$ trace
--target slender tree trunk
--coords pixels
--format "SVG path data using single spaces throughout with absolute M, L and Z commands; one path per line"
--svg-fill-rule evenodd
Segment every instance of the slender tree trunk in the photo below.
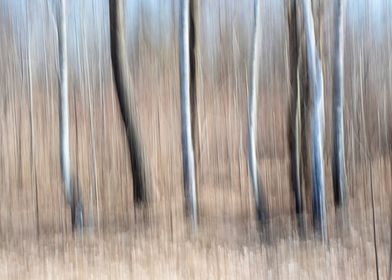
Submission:
M 257 139 L 257 99 L 258 95 L 259 65 L 260 46 L 259 44 L 261 35 L 260 20 L 260 0 L 254 0 L 254 19 L 252 43 L 251 57 L 249 69 L 250 77 L 248 84 L 248 163 L 251 182 L 255 202 L 257 221 L 258 219 L 259 224 L 264 224 L 267 219 L 267 214 L 265 209 L 263 193 L 262 192 L 262 184 L 258 174 L 257 165 L 256 145 Z
M 131 162 L 134 187 L 133 189 L 134 201 L 137 203 L 145 202 L 147 200 L 148 192 L 147 162 L 142 145 L 140 142 L 138 133 L 139 131 L 137 120 L 136 106 L 128 63 L 125 35 L 124 0 L 109 0 L 110 22 L 110 35 L 111 57 L 114 79 L 118 98 L 122 117 L 126 130 Z
M 60 133 L 60 159 L 62 175 L 66 200 L 71 209 L 72 230 L 83 228 L 83 209 L 78 184 L 76 187 L 76 191 L 74 190 L 71 173 L 70 158 L 69 129 L 68 80 L 68 60 L 67 51 L 66 6 L 67 0 L 61 0 L 60 16 L 59 21 L 57 24 L 58 31 L 59 51 L 60 80 L 59 83 L 60 90 L 59 107 Z
M 345 6 L 345 0 L 336 0 L 336 5 L 335 9 L 336 17 L 335 58 L 334 64 L 333 99 L 333 167 L 332 171 L 333 175 L 334 200 L 336 206 L 342 206 L 346 201 L 346 184 L 345 161 L 344 132 L 344 26 L 343 26 Z
M 298 227 L 300 233 L 303 233 L 303 219 L 301 216 L 303 211 L 301 185 L 300 162 L 300 126 L 300 105 L 299 103 L 300 93 L 298 89 L 297 77 L 298 71 L 298 45 L 297 22 L 297 0 L 293 0 L 289 2 L 288 20 L 289 40 L 289 52 L 290 66 L 289 64 L 290 88 L 291 102 L 288 116 L 289 118 L 289 134 L 288 141 L 289 139 L 290 156 L 291 182 L 295 200 L 295 211 L 297 215 Z
M 327 235 L 326 213 L 325 192 L 324 165 L 323 153 L 324 141 L 324 93 L 323 76 L 320 58 L 317 51 L 316 46 L 313 17 L 310 0 L 303 0 L 305 33 L 307 49 L 307 59 L 310 87 L 312 94 L 311 138 L 312 140 L 312 162 L 313 192 L 312 196 L 313 220 L 313 224 L 316 232 L 322 240 L 327 241 Z
M 180 3 L 179 40 L 179 45 L 180 55 L 179 53 L 181 109 L 181 132 L 183 164 L 183 174 L 185 198 L 185 203 L 186 213 L 191 219 L 193 226 L 196 227 L 198 218 L 197 207 L 196 177 L 195 170 L 195 164 L 192 131 L 192 114 L 191 105 L 195 103 L 195 66 L 194 49 L 195 37 L 194 23 L 192 19 L 192 14 L 193 0 L 182 0 Z
M 298 228 L 300 236 L 304 236 L 303 199 L 301 177 L 301 116 L 301 92 L 299 86 L 300 83 L 298 74 L 299 68 L 298 64 L 299 58 L 299 40 L 297 24 L 297 0 L 291 0 L 289 3 L 288 19 L 289 41 L 289 70 L 290 88 L 291 102 L 288 116 L 289 126 L 289 134 L 288 141 L 289 139 L 290 157 L 291 179 L 292 189 L 294 193 L 296 214 L 297 216 Z
M 65 191 L 66 200 L 71 206 L 73 198 L 71 182 L 70 159 L 69 134 L 69 116 L 68 93 L 68 67 L 67 46 L 66 13 L 66 4 L 67 0 L 61 0 L 60 17 L 58 28 L 59 52 L 60 81 L 59 85 L 60 87 L 59 109 L 60 127 L 60 152 L 61 168 Z
M 191 111 L 192 139 L 194 148 L 195 160 L 195 180 L 197 186 L 197 163 L 200 162 L 200 135 L 199 130 L 200 126 L 199 122 L 198 105 L 197 86 L 196 73 L 196 51 L 196 38 L 197 40 L 196 31 L 196 27 L 198 16 L 198 7 L 197 0 L 190 0 L 189 25 L 189 45 L 190 67 L 190 93 Z

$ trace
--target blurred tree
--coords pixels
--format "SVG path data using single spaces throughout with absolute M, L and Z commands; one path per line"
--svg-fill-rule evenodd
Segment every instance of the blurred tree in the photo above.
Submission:
M 304 73 L 299 73 L 300 69 L 303 70 L 303 67 L 300 67 L 299 63 L 300 39 L 297 24 L 297 0 L 290 0 L 288 7 L 288 19 L 289 49 L 289 68 L 290 90 L 290 96 L 291 100 L 288 117 L 288 137 L 290 153 L 291 183 L 294 194 L 295 202 L 295 206 L 300 236 L 304 236 L 304 228 L 303 213 L 304 209 L 303 200 L 302 167 L 303 168 L 302 162 L 303 158 L 301 146 L 301 142 L 304 137 L 302 120 L 304 120 L 302 113 L 303 91 L 307 88 L 303 86 L 304 82 L 304 79 L 299 79 L 300 75 L 305 77 Z
M 310 0 L 303 0 L 304 24 L 305 35 L 306 41 L 307 59 L 308 74 L 310 87 L 310 91 L 312 96 L 311 129 L 311 137 L 312 177 L 313 184 L 312 195 L 313 225 L 317 234 L 322 240 L 327 241 L 327 235 L 326 211 L 325 190 L 324 163 L 323 148 L 324 150 L 324 131 L 325 127 L 324 104 L 324 85 L 321 61 L 316 44 L 314 23 L 312 9 Z
M 198 222 L 197 205 L 196 174 L 194 150 L 194 137 L 197 136 L 195 132 L 195 127 L 196 123 L 195 118 L 196 100 L 195 57 L 195 33 L 194 10 L 194 1 L 190 0 L 184 0 L 180 2 L 179 40 L 180 85 L 181 105 L 181 135 L 183 163 L 183 173 L 186 215 L 189 216 L 194 227 L 196 227 Z
M 82 228 L 83 224 L 83 209 L 78 186 L 77 181 L 72 180 L 71 172 L 70 159 L 69 134 L 69 122 L 68 89 L 68 66 L 67 43 L 67 26 L 66 22 L 67 16 L 66 11 L 67 5 L 66 7 L 67 0 L 61 0 L 60 12 L 57 23 L 57 27 L 59 47 L 59 56 L 60 78 L 59 85 L 60 89 L 59 91 L 60 95 L 59 102 L 60 138 L 60 156 L 62 176 L 63 177 L 65 194 L 67 202 L 71 209 L 72 226 L 73 230 Z
M 122 119 L 125 126 L 131 163 L 134 188 L 133 187 L 134 201 L 137 203 L 146 202 L 148 193 L 147 162 L 145 156 L 143 147 L 140 142 L 138 133 L 139 129 L 137 119 L 136 103 L 128 64 L 126 43 L 125 36 L 124 5 L 124 0 L 109 0 L 110 26 L 110 46 L 113 75 L 120 107 Z
M 323 151 L 324 141 L 324 110 L 323 81 L 321 61 L 317 50 L 313 17 L 311 4 L 309 0 L 304 0 L 300 6 L 297 0 L 289 1 L 288 12 L 289 54 L 289 71 L 291 102 L 288 115 L 289 119 L 288 137 L 291 162 L 291 181 L 300 236 L 304 236 L 304 222 L 303 214 L 305 206 L 304 193 L 308 184 L 313 186 L 312 206 L 313 212 L 313 221 L 315 229 L 324 241 L 326 237 L 326 218 Z M 297 20 L 301 17 L 300 10 L 302 9 L 303 25 Z M 307 137 L 311 137 L 311 148 L 309 150 Z M 310 161 L 312 168 L 308 170 Z M 318 32 L 322 29 L 319 25 Z M 321 18 L 317 21 L 321 24 Z M 310 123 L 310 135 L 308 132 Z M 309 113 L 307 107 L 311 108 Z M 308 149 L 310 152 L 310 160 Z
M 259 86 L 259 62 L 261 33 L 260 18 L 260 0 L 254 0 L 254 18 L 253 29 L 252 44 L 251 57 L 249 65 L 250 80 L 248 86 L 248 163 L 251 182 L 255 202 L 257 222 L 262 226 L 267 222 L 267 211 L 265 208 L 265 204 L 261 181 L 257 167 L 256 145 L 257 115 L 257 101 Z
M 333 80 L 333 154 L 332 158 L 333 160 L 332 167 L 334 194 L 334 198 L 336 206 L 342 206 L 346 200 L 346 184 L 345 161 L 344 134 L 344 28 L 343 24 L 344 20 L 345 4 L 345 0 L 335 0 L 335 20 L 336 24 L 335 37 L 335 52 Z

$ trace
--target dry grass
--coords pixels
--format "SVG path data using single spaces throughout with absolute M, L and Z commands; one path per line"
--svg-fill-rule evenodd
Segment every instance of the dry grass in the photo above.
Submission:
M 261 154 L 259 165 L 271 215 L 272 243 L 261 242 L 254 223 L 253 206 L 246 165 L 243 121 L 246 112 L 243 107 L 237 114 L 228 100 L 225 105 L 211 100 L 200 110 L 204 123 L 199 170 L 199 202 L 201 221 L 197 235 L 192 235 L 183 217 L 178 109 L 178 101 L 158 92 L 154 101 L 144 96 L 140 98 L 144 142 L 148 151 L 154 186 L 152 199 L 146 209 L 133 209 L 131 181 L 125 143 L 116 105 L 106 107 L 106 128 L 101 128 L 99 112 L 95 117 L 96 135 L 104 135 L 94 140 L 97 144 L 98 193 L 99 201 L 90 206 L 89 193 L 92 185 L 91 152 L 87 114 L 81 104 L 78 110 L 78 152 L 74 156 L 73 162 L 78 159 L 78 173 L 82 189 L 88 223 L 95 222 L 87 227 L 83 236 L 73 237 L 70 231 L 69 211 L 62 196 L 56 145 L 44 146 L 44 140 L 58 143 L 57 132 L 51 136 L 37 134 L 37 155 L 38 220 L 37 218 L 34 189 L 30 184 L 28 156 L 21 187 L 17 187 L 17 174 L 9 177 L 10 185 L 1 205 L 1 225 L 2 235 L 0 261 L 0 278 L 35 279 L 49 278 L 72 279 L 101 278 L 105 279 L 128 278 L 159 279 L 248 279 L 252 278 L 283 279 L 375 279 L 375 262 L 372 225 L 369 166 L 367 162 L 348 163 L 351 232 L 340 238 L 333 209 L 331 175 L 328 161 L 326 165 L 330 243 L 323 246 L 310 235 L 302 241 L 297 238 L 288 174 L 289 166 L 284 140 L 277 140 L 270 150 L 270 157 Z M 380 274 L 384 279 L 388 273 L 389 231 L 390 163 L 384 158 L 375 158 L 372 163 L 373 183 L 375 189 L 377 238 Z M 267 126 L 271 134 L 269 139 L 283 139 L 285 129 L 277 130 Z M 52 122 L 47 123 L 56 130 L 55 113 Z M 35 117 L 37 125 L 44 123 L 43 118 Z M 9 155 L 9 166 L 18 165 Z M 110 92 L 104 104 L 110 104 L 112 96 Z M 73 146 L 76 141 L 75 127 L 73 127 Z M 164 89 L 159 83 L 151 90 Z M 45 159 L 54 157 L 53 166 Z M 15 135 L 8 133 L 9 144 Z M 310 219 L 306 220 L 311 234 Z M 29 142 L 28 134 L 23 142 Z M 36 116 L 43 113 L 37 109 Z

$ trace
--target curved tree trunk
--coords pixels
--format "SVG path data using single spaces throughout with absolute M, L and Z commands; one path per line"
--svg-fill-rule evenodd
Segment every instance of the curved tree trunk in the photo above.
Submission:
M 133 92 L 133 87 L 130 78 L 131 76 L 129 70 L 125 37 L 124 0 L 109 0 L 110 24 L 110 41 L 111 57 L 114 79 L 122 117 L 126 130 L 128 144 L 132 169 L 133 182 L 134 186 L 133 191 L 134 199 L 135 203 L 145 202 L 147 199 L 148 184 L 147 179 L 147 163 L 145 157 L 143 148 L 139 140 L 135 99 Z
M 344 12 L 345 0 L 336 0 L 335 14 L 336 12 L 335 55 L 333 81 L 333 157 L 332 170 L 333 178 L 334 200 L 336 206 L 341 206 L 345 204 L 346 200 L 346 184 L 345 161 L 344 132 L 344 28 L 343 24 L 344 18 Z
M 316 46 L 313 17 L 310 0 L 303 0 L 305 33 L 307 49 L 307 59 L 310 87 L 312 94 L 311 139 L 312 137 L 312 162 L 313 192 L 312 197 L 313 219 L 314 228 L 316 232 L 322 240 L 327 240 L 327 235 L 326 213 L 325 190 L 324 167 L 323 151 L 324 143 L 324 117 L 324 93 L 323 76 L 320 58 L 317 51 Z
M 186 213 L 191 219 L 193 226 L 197 227 L 197 200 L 196 185 L 195 164 L 192 131 L 192 113 L 191 106 L 196 100 L 195 93 L 195 60 L 194 55 L 195 33 L 192 13 L 193 1 L 189 0 L 182 0 L 180 3 L 179 40 L 180 85 L 181 107 L 181 132 L 183 164 L 183 174 L 185 198 L 185 203 Z
M 259 52 L 260 48 L 259 44 L 261 35 L 260 22 L 260 0 L 254 0 L 254 19 L 252 43 L 251 57 L 249 69 L 250 76 L 250 80 L 248 83 L 248 163 L 251 182 L 255 203 L 257 219 L 260 224 L 264 224 L 267 219 L 267 214 L 265 209 L 261 183 L 257 169 L 256 143 L 257 129 L 257 101 L 258 91 L 259 69 Z
M 57 24 L 59 49 L 59 66 L 60 70 L 59 91 L 60 95 L 59 102 L 60 150 L 60 156 L 61 170 L 63 181 L 66 200 L 71 209 L 72 228 L 77 229 L 83 227 L 83 209 L 78 186 L 76 186 L 76 192 L 74 189 L 71 173 L 70 160 L 69 133 L 69 122 L 68 89 L 68 62 L 67 49 L 66 8 L 66 4 L 67 0 L 61 0 L 60 14 L 59 21 Z

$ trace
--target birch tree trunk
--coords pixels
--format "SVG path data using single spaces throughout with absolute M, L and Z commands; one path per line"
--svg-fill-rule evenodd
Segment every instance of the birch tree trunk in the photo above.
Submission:
M 111 57 L 114 79 L 122 117 L 125 126 L 130 156 L 134 188 L 133 189 L 134 201 L 137 203 L 146 202 L 148 193 L 147 163 L 142 145 L 139 140 L 137 119 L 135 97 L 133 93 L 133 86 L 130 78 L 131 76 L 129 70 L 125 37 L 124 0 L 109 0 L 110 24 L 110 39 Z
M 196 177 L 195 170 L 195 164 L 192 131 L 192 117 L 191 102 L 196 99 L 190 95 L 195 93 L 195 79 L 194 38 L 194 23 L 192 19 L 192 14 L 193 0 L 181 0 L 180 3 L 179 39 L 179 56 L 181 109 L 181 137 L 182 145 L 183 167 L 183 173 L 185 200 L 185 204 L 186 214 L 189 216 L 194 227 L 196 227 L 198 218 L 197 207 Z
M 59 85 L 60 87 L 59 110 L 60 128 L 60 154 L 62 177 L 63 177 L 65 194 L 68 205 L 72 205 L 73 201 L 73 192 L 71 184 L 70 158 L 69 135 L 69 116 L 68 93 L 68 67 L 67 46 L 66 13 L 66 4 L 67 0 L 61 0 L 60 16 L 58 25 L 59 55 L 60 81 Z
M 69 133 L 69 122 L 68 77 L 68 67 L 67 44 L 67 35 L 66 22 L 67 18 L 66 13 L 66 7 L 67 0 L 61 0 L 60 14 L 59 21 L 57 22 L 59 50 L 59 57 L 60 77 L 59 86 L 60 90 L 59 107 L 60 137 L 60 162 L 66 200 L 71 209 L 72 230 L 83 228 L 83 208 L 77 181 L 73 182 L 71 173 L 70 158 Z
M 312 95 L 311 133 L 312 143 L 312 169 L 313 191 L 312 197 L 313 219 L 313 223 L 316 233 L 323 241 L 327 241 L 326 207 L 325 198 L 324 160 L 323 156 L 325 119 L 324 114 L 324 93 L 323 76 L 320 58 L 317 51 L 316 46 L 313 15 L 312 13 L 310 0 L 303 0 L 305 33 L 307 49 L 307 59 L 310 87 Z
M 60 155 L 61 173 L 63 178 L 65 198 L 71 209 L 72 230 L 83 228 L 83 207 L 79 191 L 79 187 L 77 181 L 73 182 L 71 172 L 69 140 L 69 117 L 68 94 L 68 62 L 67 39 L 67 0 L 61 0 L 61 3 L 59 23 L 57 23 L 57 29 L 59 45 L 59 55 L 60 77 L 59 85 L 60 89 L 59 108 L 60 130 Z
M 251 182 L 255 202 L 256 216 L 259 224 L 264 224 L 267 219 L 267 214 L 265 209 L 261 183 L 258 172 L 257 167 L 256 142 L 257 142 L 257 104 L 258 90 L 260 45 L 259 45 L 261 33 L 260 22 L 260 0 L 254 0 L 254 19 L 252 43 L 251 58 L 249 66 L 250 80 L 248 83 L 248 163 Z
M 346 184 L 345 161 L 344 132 L 344 27 L 343 25 L 345 9 L 345 0 L 336 0 L 335 3 L 336 22 L 335 45 L 335 55 L 333 81 L 333 158 L 333 167 L 332 171 L 333 177 L 334 199 L 336 206 L 341 206 L 345 204 L 346 200 Z

